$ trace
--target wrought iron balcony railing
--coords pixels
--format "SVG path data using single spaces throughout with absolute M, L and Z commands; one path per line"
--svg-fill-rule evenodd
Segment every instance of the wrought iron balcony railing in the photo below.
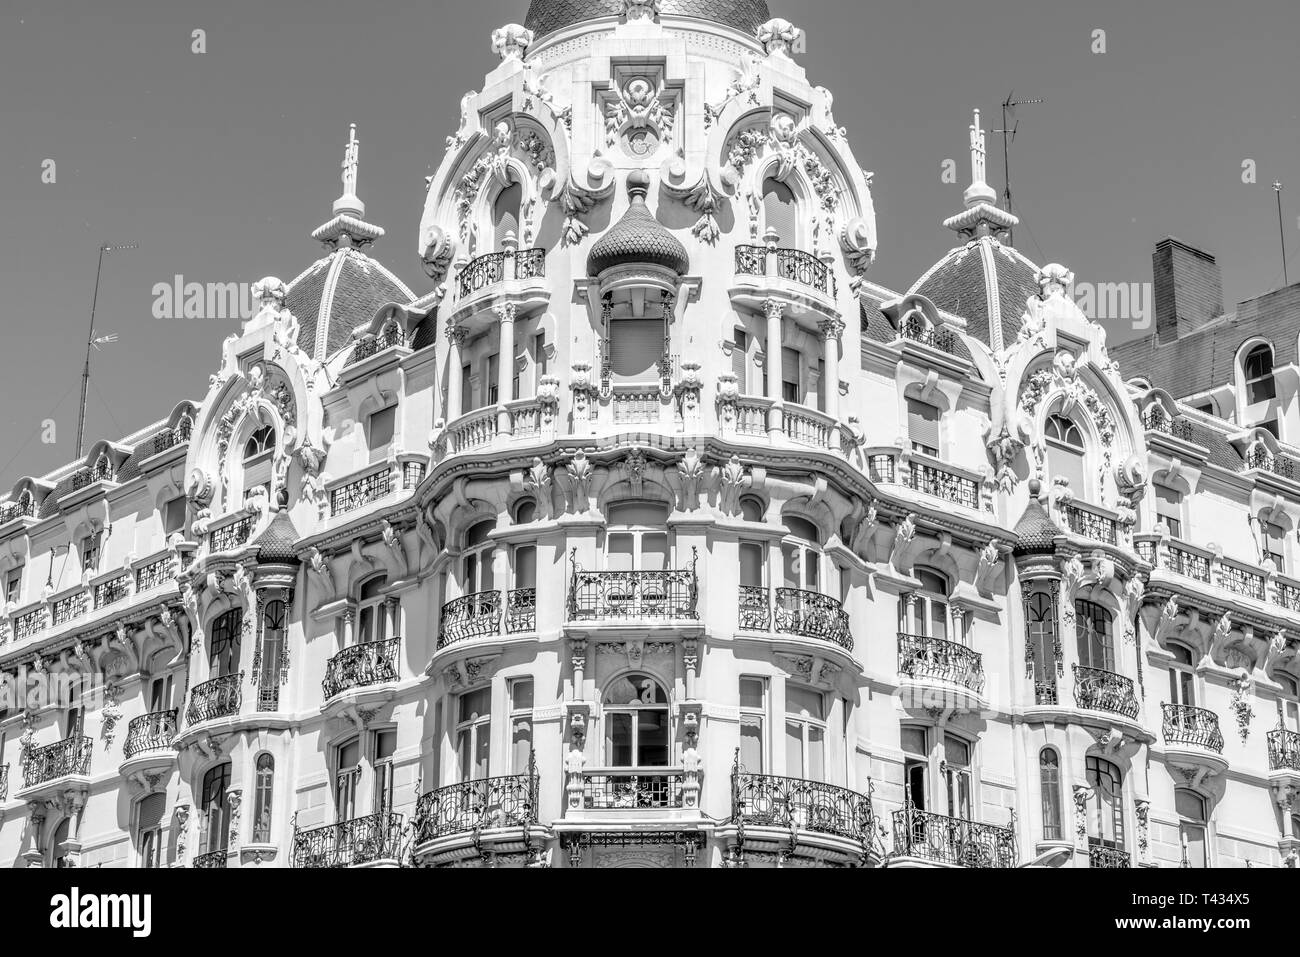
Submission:
M 976 481 L 932 465 L 913 460 L 909 470 L 909 484 L 912 489 L 958 505 L 977 510 L 980 508 L 979 487 Z
M 816 781 L 747 772 L 737 764 L 732 773 L 732 799 L 731 820 L 733 824 L 776 827 L 785 830 L 795 829 L 834 835 L 870 845 L 874 834 L 874 816 L 870 797 L 848 789 Z
M 1213 712 L 1206 709 L 1191 706 L 1165 703 L 1163 707 L 1163 734 L 1167 744 L 1189 745 L 1206 749 L 1221 754 L 1225 741 L 1220 731 L 1218 716 Z
M 954 331 L 948 328 L 936 328 L 927 324 L 914 314 L 906 320 L 898 330 L 902 338 L 951 354 L 955 353 L 957 337 Z
M 589 572 L 577 569 L 572 573 L 568 604 L 568 616 L 571 621 L 610 619 L 614 620 L 643 619 L 665 620 L 697 618 L 697 579 L 693 560 L 691 568 L 661 571 Z
M 873 482 L 887 484 L 897 483 L 896 460 L 892 454 L 878 453 L 867 457 L 867 475 Z
M 1288 770 L 1300 772 L 1300 733 L 1283 729 L 1278 729 L 1267 733 L 1267 745 L 1269 761 L 1269 770 L 1274 771 Z
M 683 787 L 684 775 L 682 771 L 656 768 L 611 772 L 613 771 L 582 772 L 583 804 L 584 809 L 610 810 L 615 809 L 656 809 L 679 808 L 683 806 Z
M 900 673 L 914 679 L 934 679 L 962 686 L 977 693 L 982 692 L 985 684 L 985 675 L 982 665 L 982 656 L 967 646 L 943 639 L 899 633 L 898 638 L 898 656 Z
M 791 634 L 819 639 L 833 643 L 851 651 L 855 643 L 850 630 L 849 617 L 838 600 L 820 593 L 793 588 L 776 588 L 774 630 L 780 633 Z
M 188 442 L 191 436 L 192 427 L 189 419 L 183 419 L 175 429 L 168 429 L 154 437 L 152 449 L 154 456 L 185 442 Z
M 292 866 L 299 868 L 341 868 L 389 860 L 401 860 L 404 832 L 402 815 L 386 811 L 337 823 L 305 830 L 295 828 L 293 841 Z
M 462 596 L 444 604 L 441 610 L 438 649 L 468 638 L 499 634 L 501 619 L 501 592 L 496 590 Z
M 388 469 L 368 475 L 335 489 L 330 494 L 331 517 L 337 516 L 363 507 L 379 500 L 390 494 L 392 490 L 392 475 Z
M 1240 595 L 1259 601 L 1265 601 L 1265 579 L 1263 574 L 1222 560 L 1219 564 L 1219 583 L 1221 587 Z
M 1167 549 L 1168 560 L 1165 564 L 1170 570 L 1187 577 L 1206 583 L 1211 582 L 1209 558 L 1187 550 L 1171 543 Z
M 893 813 L 894 854 L 972 868 L 1011 868 L 1017 865 L 1018 856 L 1015 833 L 1012 827 L 984 824 L 916 809 L 908 806 Z
M 1294 466 L 1292 460 L 1272 453 L 1265 446 L 1257 445 L 1246 454 L 1244 466 L 1248 470 L 1255 469 L 1269 472 L 1290 479 L 1294 477 Z
M 458 275 L 458 297 L 464 299 L 485 288 L 510 279 L 544 278 L 546 250 L 538 248 L 518 250 L 508 250 L 481 255 L 470 261 Z
M 84 468 L 74 474 L 71 485 L 73 491 L 79 490 L 88 486 L 97 481 L 112 481 L 114 477 L 111 467 L 105 462 L 90 468 Z
M 9 783 L 9 764 L 0 765 L 0 801 L 4 801 L 8 799 Z
M 13 631 L 15 640 L 20 641 L 38 634 L 47 624 L 45 610 L 39 607 L 14 618 Z
M 1078 706 L 1085 709 L 1106 711 L 1132 718 L 1137 718 L 1139 707 L 1132 680 L 1109 671 L 1082 666 L 1075 664 L 1073 668 L 1075 679 L 1075 699 Z
M 1118 524 L 1114 519 L 1075 505 L 1067 505 L 1063 511 L 1070 531 L 1083 537 L 1115 546 L 1118 540 Z
M 322 681 L 323 698 L 327 701 L 346 690 L 397 681 L 399 676 L 400 637 L 395 637 L 381 641 L 363 643 L 345 648 L 328 660 L 325 675 Z
M 1124 850 L 1107 844 L 1102 844 L 1094 838 L 1090 838 L 1088 852 L 1089 868 L 1130 868 L 1130 853 Z
M 51 619 L 54 627 L 58 627 L 87 613 L 89 603 L 87 592 L 81 591 L 56 601 L 51 607 Z
M 163 585 L 171 579 L 170 571 L 172 563 L 172 557 L 165 557 L 135 570 L 136 592 L 144 592 Z
M 23 762 L 25 787 L 30 788 L 67 776 L 89 774 L 93 742 L 89 736 L 74 734 L 66 739 L 29 751 Z
M 506 620 L 506 631 L 511 634 L 529 632 L 536 630 L 536 588 L 521 588 L 510 590 L 507 597 Z
M 176 709 L 150 713 L 134 718 L 129 724 L 124 746 L 124 754 L 127 759 L 148 751 L 170 750 L 177 730 L 178 713 Z
M 766 631 L 770 628 L 771 622 L 769 591 L 766 586 L 741 585 L 739 589 L 738 627 L 745 630 L 758 631 Z
M 1192 441 L 1192 425 L 1184 419 L 1169 415 L 1162 406 L 1154 405 L 1142 416 L 1143 427 L 1148 431 L 1153 431 L 1163 433 L 1185 441 Z
M 128 573 L 97 584 L 94 589 L 94 604 L 97 609 L 109 606 L 126 599 L 129 595 L 132 578 Z
M 242 546 L 249 541 L 255 522 L 255 516 L 249 515 L 209 531 L 209 551 L 213 553 L 219 553 L 233 550 Z
M 196 869 L 227 869 L 228 849 L 222 848 L 197 855 L 193 860 L 192 867 Z
M 406 336 L 394 325 L 389 325 L 377 335 L 366 335 L 359 339 L 354 346 L 347 364 L 351 366 L 394 346 L 404 347 L 408 344 Z
M 192 688 L 186 713 L 186 723 L 191 726 L 203 722 L 238 714 L 242 701 L 242 689 L 243 671 L 236 674 L 222 676 L 197 685 Z
M 35 513 L 34 501 L 28 497 L 16 502 L 0 503 L 0 525 L 21 517 L 33 517 Z
M 1277 604 L 1291 611 L 1300 611 L 1300 586 L 1278 579 L 1276 583 Z
M 424 479 L 426 472 L 426 467 L 425 463 L 417 461 L 408 461 L 403 464 L 402 472 L 403 478 L 403 490 L 415 489 Z
M 838 294 L 834 273 L 827 264 L 811 254 L 801 250 L 788 248 L 778 248 L 773 251 L 775 259 L 775 277 L 802 285 L 833 298 Z M 769 276 L 768 267 L 769 248 L 763 246 L 737 245 L 735 253 L 735 271 L 738 275 Z
M 529 826 L 538 824 L 538 803 L 539 779 L 535 765 L 530 761 L 529 773 L 466 781 L 435 789 L 421 796 L 416 803 L 414 823 L 415 843 L 420 843 L 456 834 L 471 833 L 491 829 Z

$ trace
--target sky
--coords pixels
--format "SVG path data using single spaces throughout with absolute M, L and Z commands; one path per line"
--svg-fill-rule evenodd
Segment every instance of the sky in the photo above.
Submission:
M 361 144 L 359 187 L 370 220 L 388 231 L 372 252 L 420 294 L 429 290 L 416 245 L 425 185 L 458 122 L 460 97 L 495 66 L 490 31 L 525 17 L 526 1 L 352 0 L 4 0 L 0 16 L 0 384 L 0 491 L 71 460 L 75 453 L 78 397 L 100 243 L 139 243 L 105 260 L 95 326 L 119 339 L 94 353 L 86 443 L 122 436 L 165 416 L 179 399 L 201 398 L 235 320 L 154 319 L 152 290 L 159 281 L 252 282 L 269 274 L 289 281 L 322 254 L 308 233 L 329 218 L 349 123 L 356 123 Z M 835 113 L 863 167 L 873 171 L 880 252 L 868 278 L 903 291 L 954 244 L 941 220 L 958 211 L 969 173 L 967 128 L 972 107 L 981 108 L 987 130 L 1001 127 L 1000 104 L 1010 93 L 1047 102 L 1020 108 L 1011 159 L 1017 245 L 1031 260 L 1069 265 L 1079 281 L 1148 283 L 1154 242 L 1169 234 L 1218 254 L 1228 308 L 1283 284 L 1274 178 L 1285 183 L 1283 221 L 1293 281 L 1300 280 L 1300 77 L 1294 46 L 1300 24 L 1297 0 L 1088 0 L 870 0 L 770 0 L 772 11 L 806 29 L 808 77 L 835 93 Z M 989 180 L 1000 190 L 1003 180 L 1000 135 L 989 133 Z M 1111 342 L 1135 335 L 1131 323 L 1107 324 Z M 946 159 L 956 162 L 958 183 L 941 181 Z M 205 31 L 205 52 L 191 52 L 195 29 Z M 1257 183 L 1241 182 L 1246 160 L 1255 164 Z M 1105 30 L 1105 53 L 1093 53 L 1095 30 Z

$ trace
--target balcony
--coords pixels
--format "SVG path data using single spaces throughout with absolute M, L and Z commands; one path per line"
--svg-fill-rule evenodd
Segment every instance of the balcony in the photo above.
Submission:
M 427 842 L 462 835 L 480 835 L 486 831 L 535 826 L 538 822 L 538 801 L 539 779 L 534 767 L 529 773 L 466 781 L 435 789 L 421 796 L 417 801 L 414 822 L 414 842 L 417 846 Z
M 1288 785 L 1294 788 L 1300 788 L 1300 733 L 1279 728 L 1267 734 L 1267 743 L 1269 774 L 1270 781 L 1275 784 Z
M 509 591 L 507 598 L 506 619 L 506 629 L 508 634 L 526 633 L 536 631 L 536 600 L 537 596 L 535 588 L 522 588 Z
M 1218 583 L 1221 587 L 1238 595 L 1261 602 L 1265 601 L 1265 578 L 1262 573 L 1227 560 L 1219 562 L 1219 578 Z
M 93 587 L 94 607 L 98 609 L 110 606 L 124 600 L 129 597 L 133 577 L 129 574 L 124 574 L 98 584 Z
M 344 649 L 329 659 L 322 685 L 323 697 L 326 702 L 346 691 L 397 681 L 401 639 L 397 636 L 383 641 L 362 643 Z
M 1091 540 L 1114 546 L 1119 543 L 1118 524 L 1115 519 L 1079 505 L 1072 504 L 1064 507 L 1063 512 L 1067 526 L 1072 533 Z
M 985 681 L 981 655 L 965 645 L 937 638 L 899 633 L 898 638 L 899 673 L 917 681 L 935 681 L 960 686 L 978 695 L 983 692 Z
M 458 299 L 465 300 L 488 288 L 507 281 L 546 278 L 545 262 L 546 250 L 539 248 L 521 250 L 508 249 L 479 256 L 472 260 L 462 269 L 457 278 Z
M 899 329 L 899 336 L 903 339 L 952 355 L 956 354 L 957 334 L 951 328 L 934 328 L 915 315 L 911 315 Z
M 232 551 L 241 547 L 249 541 L 255 524 L 256 518 L 252 515 L 248 515 L 209 531 L 209 552 L 218 553 Z
M 390 812 L 383 812 L 306 830 L 294 829 L 292 866 L 299 868 L 339 868 L 382 864 L 397 865 L 402 856 L 404 827 L 402 815 Z
M 571 577 L 567 615 L 569 622 L 600 621 L 634 621 L 697 619 L 697 579 L 693 561 L 690 569 L 659 571 L 589 572 L 575 569 Z
M 630 769 L 626 771 L 609 771 L 581 772 L 581 805 L 584 810 L 655 810 L 678 809 L 683 808 L 683 787 L 685 776 L 682 770 L 656 769 Z
M 893 857 L 905 857 L 940 865 L 974 868 L 1014 868 L 1019 857 L 1013 828 L 979 823 L 906 807 L 893 813 Z
M 84 591 L 80 591 L 54 602 L 51 607 L 51 619 L 53 627 L 59 627 L 86 614 L 89 606 L 88 593 Z
M 1129 852 L 1100 842 L 1094 838 L 1089 838 L 1088 861 L 1090 868 L 1127 868 L 1131 866 Z
M 794 443 L 824 450 L 839 447 L 836 439 L 837 425 L 834 419 L 819 411 L 794 403 L 785 403 L 782 414 L 783 432 L 787 439 Z
M 442 605 L 440 620 L 440 630 L 437 644 L 438 650 L 465 639 L 499 634 L 501 617 L 501 592 L 496 590 L 462 596 Z
M 746 827 L 772 828 L 784 833 L 787 839 L 792 830 L 832 836 L 855 842 L 869 849 L 874 837 L 874 816 L 870 797 L 842 787 L 815 781 L 749 772 L 738 766 L 732 773 L 732 800 L 731 823 Z
M 1222 753 L 1224 740 L 1220 731 L 1218 717 L 1214 712 L 1198 707 L 1164 703 L 1163 708 L 1163 733 L 1166 743 L 1171 750 L 1189 748 L 1205 750 L 1217 755 Z
M 1287 479 L 1294 479 L 1294 465 L 1290 459 L 1280 456 L 1274 456 L 1264 445 L 1257 445 L 1247 453 L 1243 464 L 1245 470 L 1256 470 L 1268 472 Z
M 228 849 L 221 849 L 200 854 L 193 859 L 192 867 L 196 869 L 227 869 Z
M 1192 441 L 1192 428 L 1191 423 L 1182 418 L 1169 415 L 1162 406 L 1157 404 L 1152 406 L 1142 417 L 1143 426 L 1147 431 L 1160 433 L 1188 442 Z
M 205 722 L 238 715 L 242 701 L 242 687 L 243 671 L 238 673 L 216 678 L 197 685 L 191 690 L 189 702 L 186 713 L 186 723 L 191 726 Z
M 913 459 L 908 470 L 908 485 L 911 489 L 940 499 L 947 502 L 974 510 L 981 509 L 979 483 L 973 479 L 958 474 L 937 466 L 918 461 Z
M 71 491 L 78 491 L 100 481 L 111 482 L 115 478 L 111 467 L 106 459 L 102 459 L 94 468 L 84 468 L 74 474 L 71 485 Z
M 1075 664 L 1073 668 L 1075 679 L 1075 699 L 1078 707 L 1090 710 L 1105 711 L 1136 720 L 1138 715 L 1139 707 L 1131 679 L 1105 670 L 1086 667 Z
M 124 756 L 129 759 L 148 752 L 163 751 L 172 754 L 172 741 L 176 733 L 178 713 L 176 709 L 151 713 L 134 718 L 129 724 L 124 746 Z
M 395 322 L 389 322 L 379 334 L 367 334 L 360 338 L 353 347 L 351 354 L 346 364 L 350 366 L 358 364 L 368 358 L 393 347 L 400 347 L 404 348 L 408 346 L 407 338 Z
M 331 490 L 330 495 L 330 503 L 331 517 L 335 517 L 361 508 L 385 498 L 393 491 L 391 470 L 385 469 L 368 475 Z
M 21 517 L 35 517 L 35 506 L 32 498 L 28 497 L 20 501 L 0 503 L 0 526 Z
M 173 562 L 169 555 L 137 569 L 135 573 L 135 585 L 137 593 L 145 592 L 161 586 L 172 580 L 171 569 Z
M 154 437 L 152 445 L 152 454 L 156 455 L 189 441 L 191 436 L 192 426 L 189 419 L 185 417 L 175 429 L 168 429 Z
M 747 245 L 737 245 L 735 252 L 735 273 L 740 276 L 770 277 L 811 290 L 828 299 L 837 299 L 837 288 L 835 276 L 828 264 L 809 253 L 797 249 Z
M 38 607 L 13 618 L 13 635 L 15 641 L 21 641 L 39 634 L 47 625 L 48 621 L 44 607 Z
M 795 635 L 826 641 L 851 651 L 855 642 L 850 631 L 849 616 L 843 609 L 840 601 L 824 594 L 793 588 L 784 587 L 776 589 L 774 632 Z
M 90 737 L 78 734 L 49 745 L 32 749 L 23 761 L 24 779 L 24 791 L 29 792 L 65 778 L 87 776 L 89 772 L 93 743 Z

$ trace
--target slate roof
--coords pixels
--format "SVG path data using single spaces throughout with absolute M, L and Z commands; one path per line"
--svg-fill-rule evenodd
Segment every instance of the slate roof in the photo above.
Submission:
M 258 546 L 257 557 L 258 562 L 287 563 L 298 561 L 293 547 L 300 537 L 290 518 L 287 510 L 282 509 L 277 512 L 269 525 L 250 544 Z
M 756 34 L 758 27 L 771 18 L 766 0 L 659 0 L 661 13 L 704 19 L 734 27 L 750 35 Z M 524 24 L 539 38 L 545 35 L 589 19 L 622 15 L 625 0 L 532 0 Z
M 926 295 L 939 309 L 967 320 L 967 334 L 992 346 L 991 329 L 996 322 L 1000 330 L 1002 346 L 1014 342 L 1018 334 L 1027 299 L 1039 292 L 1036 265 L 1015 250 L 989 237 L 981 237 L 951 251 L 915 283 L 909 292 Z M 995 277 L 997 315 L 992 314 L 994 301 L 986 276 L 991 269 Z
M 1049 552 L 1054 549 L 1054 539 L 1062 533 L 1052 520 L 1038 497 L 1039 483 L 1035 481 L 1030 483 L 1030 500 L 1015 528 L 1017 543 L 1013 554 L 1031 554 Z
M 377 260 L 349 246 L 335 250 L 309 267 L 289 284 L 285 301 L 287 307 L 299 321 L 298 346 L 320 361 L 327 359 L 349 344 L 352 331 L 358 326 L 373 319 L 380 308 L 392 302 L 408 304 L 417 298 L 406 285 Z
M 649 177 L 642 171 L 635 171 L 628 176 L 628 189 L 631 199 L 631 204 L 619 222 L 612 227 L 594 244 L 588 257 L 587 270 L 589 276 L 598 276 L 609 268 L 626 264 L 645 264 L 656 265 L 671 269 L 680 276 L 689 270 L 689 257 L 683 244 L 654 218 L 644 201 Z

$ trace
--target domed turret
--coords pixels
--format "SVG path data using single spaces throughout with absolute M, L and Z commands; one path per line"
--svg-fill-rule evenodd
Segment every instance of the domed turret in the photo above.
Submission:
M 732 27 L 752 36 L 762 24 L 771 18 L 766 0 L 658 0 L 658 9 L 661 14 L 702 19 Z M 625 0 L 532 0 L 524 25 L 538 38 L 576 24 L 602 17 L 622 16 L 627 5 Z M 649 7 L 651 3 L 646 2 L 639 5 Z
M 650 265 L 664 267 L 681 277 L 689 268 L 689 257 L 683 244 L 658 222 L 650 212 L 645 201 L 650 183 L 650 175 L 644 171 L 634 171 L 627 176 L 627 187 L 631 204 L 620 221 L 595 243 L 588 258 L 587 271 L 590 276 L 597 277 L 615 267 L 629 265 Z

